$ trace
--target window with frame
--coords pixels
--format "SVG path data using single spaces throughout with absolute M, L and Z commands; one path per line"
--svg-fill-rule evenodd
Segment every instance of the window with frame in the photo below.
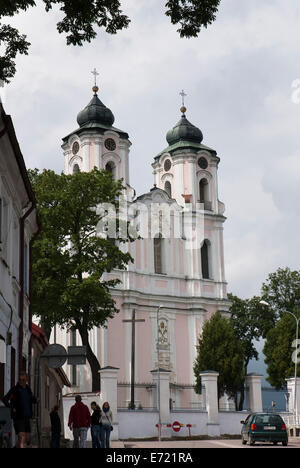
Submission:
M 164 274 L 163 267 L 163 248 L 164 240 L 161 233 L 159 235 L 155 236 L 154 241 L 154 270 L 156 274 Z

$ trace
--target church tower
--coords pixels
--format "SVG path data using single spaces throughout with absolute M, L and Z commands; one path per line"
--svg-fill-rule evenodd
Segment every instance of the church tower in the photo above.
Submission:
M 202 239 L 201 254 L 196 263 L 192 262 L 196 267 L 192 270 L 187 268 L 186 273 L 192 277 L 211 281 L 211 289 L 214 283 L 214 290 L 218 283 L 219 292 L 215 297 L 226 297 L 226 287 L 224 267 L 223 236 L 223 224 L 226 219 L 224 215 L 225 207 L 218 197 L 218 167 L 220 160 L 215 150 L 203 144 L 203 135 L 201 130 L 189 122 L 186 116 L 187 108 L 183 105 L 180 110 L 182 114 L 179 122 L 165 135 L 169 146 L 156 156 L 153 165 L 155 186 L 163 190 L 181 206 L 189 207 L 193 211 L 201 209 L 204 217 L 204 239 Z M 209 283 L 205 286 L 208 288 Z
M 115 118 L 111 110 L 102 103 L 98 96 L 99 89 L 95 82 L 93 89 L 93 96 L 90 102 L 84 109 L 80 111 L 77 117 L 78 128 L 64 138 L 62 147 L 64 152 L 65 164 L 65 174 L 71 174 L 80 170 L 86 172 L 93 170 L 95 166 L 98 170 L 105 169 L 111 172 L 116 180 L 122 179 L 132 197 L 132 190 L 129 185 L 129 151 L 131 144 L 127 133 L 113 126 Z M 97 74 L 96 70 L 92 73 Z

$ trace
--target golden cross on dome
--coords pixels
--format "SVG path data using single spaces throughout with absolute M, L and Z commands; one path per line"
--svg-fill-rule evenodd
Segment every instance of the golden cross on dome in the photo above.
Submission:
M 179 93 L 182 98 L 182 105 L 181 109 L 180 109 L 183 114 L 186 112 L 185 102 L 185 98 L 187 95 L 183 89 L 180 93 Z
M 99 89 L 97 83 L 97 76 L 101 75 L 98 73 L 96 68 L 93 68 L 95 69 L 91 72 L 94 76 L 94 85 L 93 90 L 95 94 L 97 93 Z

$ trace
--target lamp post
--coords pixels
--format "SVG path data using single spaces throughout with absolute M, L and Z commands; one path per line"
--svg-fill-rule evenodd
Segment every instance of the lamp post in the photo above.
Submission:
M 160 401 L 160 368 L 159 341 L 159 317 L 160 309 L 164 306 L 160 305 L 159 305 L 157 309 L 157 352 L 158 372 L 158 377 L 157 392 L 157 396 L 158 416 L 158 431 L 159 435 L 158 439 L 160 442 L 161 436 L 161 420 Z
M 296 355 L 294 361 L 295 366 L 294 367 L 294 379 L 295 383 L 294 394 L 294 411 L 295 425 L 296 427 L 297 409 L 297 365 L 298 361 L 297 356 L 297 351 L 296 351 Z M 298 317 L 293 313 L 289 311 L 285 310 L 284 309 L 284 313 L 288 313 L 289 314 L 295 319 L 296 323 L 296 342 L 295 340 L 296 349 L 297 350 L 298 343 L 299 339 L 299 327 L 300 317 Z M 262 300 L 261 299 L 260 304 L 270 307 L 270 304 L 267 302 Z

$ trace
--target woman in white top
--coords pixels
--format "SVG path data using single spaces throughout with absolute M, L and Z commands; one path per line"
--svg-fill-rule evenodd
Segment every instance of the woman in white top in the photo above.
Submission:
M 104 402 L 102 409 L 102 412 L 100 421 L 101 425 L 101 447 L 104 448 L 109 448 L 110 444 L 110 436 L 111 432 L 113 429 L 113 415 L 108 402 Z

